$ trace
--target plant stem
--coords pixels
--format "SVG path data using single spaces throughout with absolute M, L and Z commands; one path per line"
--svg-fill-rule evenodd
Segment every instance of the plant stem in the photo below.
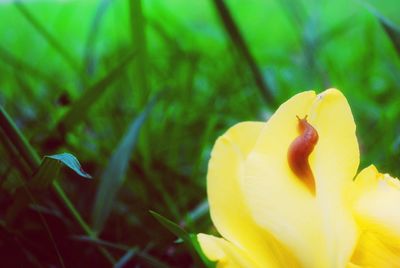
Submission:
M 26 170 L 22 173 L 32 174 L 40 165 L 41 160 L 39 156 L 32 147 L 4 109 L 4 108 L 0 106 L 0 128 L 10 142 L 17 150 L 20 155 L 23 159 L 29 166 L 29 170 Z M 84 220 L 64 191 L 61 186 L 57 181 L 53 181 L 53 188 L 59 197 L 63 202 L 66 206 L 76 221 L 87 235 L 91 237 L 95 237 L 95 234 Z M 116 262 L 115 261 L 111 254 L 103 247 L 99 246 L 99 249 L 104 256 L 112 263 Z

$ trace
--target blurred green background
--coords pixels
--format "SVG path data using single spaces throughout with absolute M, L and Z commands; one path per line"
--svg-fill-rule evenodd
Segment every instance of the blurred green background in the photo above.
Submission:
M 214 232 L 208 213 L 205 184 L 207 164 L 212 146 L 217 137 L 237 122 L 248 120 L 266 120 L 279 105 L 295 93 L 312 89 L 319 92 L 329 87 L 340 88 L 347 97 L 354 113 L 361 150 L 361 168 L 374 162 L 381 171 L 400 176 L 400 63 L 399 6 L 396 0 L 387 1 L 237 0 L 168 1 L 164 0 L 130 0 L 38 1 L 0 2 L 0 104 L 3 108 L 1 120 L 0 204 L 1 208 L 0 251 L 2 267 L 110 267 L 190 267 L 195 265 L 188 250 L 148 212 L 153 210 L 177 223 L 190 232 Z M 35 183 L 28 183 L 44 155 L 68 152 L 77 157 L 85 170 L 93 176 L 92 180 L 79 177 L 73 171 L 63 168 L 59 177 L 49 172 L 54 187 L 36 187 Z

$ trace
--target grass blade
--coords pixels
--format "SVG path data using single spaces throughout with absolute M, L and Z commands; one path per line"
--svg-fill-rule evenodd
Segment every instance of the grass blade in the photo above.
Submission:
M 95 12 L 94 17 L 91 23 L 89 32 L 88 33 L 85 44 L 84 49 L 83 65 L 85 69 L 86 74 L 91 75 L 93 74 L 93 69 L 94 51 L 95 45 L 97 41 L 98 34 L 101 28 L 101 24 L 102 20 L 112 1 L 113 0 L 100 0 Z
M 57 81 L 53 78 L 40 70 L 29 64 L 21 60 L 2 47 L 0 47 L 0 59 L 7 64 L 19 72 L 23 72 L 28 74 L 36 78 L 44 81 L 52 86 L 53 88 L 58 89 L 60 88 L 59 82 Z
M 29 174 L 33 174 L 34 170 L 38 168 L 40 164 L 40 158 L 24 136 L 19 130 L 13 121 L 1 105 L 0 107 L 0 130 L 4 133 L 10 144 L 12 144 L 16 149 L 16 150 L 23 160 L 26 162 L 28 170 L 25 170 L 24 173 Z M 70 212 L 75 220 L 88 236 L 94 236 L 94 233 L 89 226 L 84 220 L 64 191 L 58 181 L 53 181 L 52 186 L 56 193 L 63 202 Z M 112 255 L 105 249 L 101 247 L 99 247 L 100 252 L 112 263 L 114 262 Z M 47 225 L 44 221 L 44 225 L 47 226 Z
M 19 170 L 23 177 L 28 177 L 32 174 L 30 168 L 26 162 L 15 147 L 4 131 L 0 128 L 0 142 L 2 142 L 5 150 L 6 153 L 7 151 L 8 160 L 7 162 L 4 158 L 3 161 L 8 163 L 12 163 L 12 165 L 8 168 L 16 168 Z M 5 180 L 6 176 L 4 176 Z
M 206 257 L 201 249 L 197 239 L 196 235 L 190 234 L 183 229 L 175 223 L 157 213 L 153 211 L 149 211 L 162 225 L 179 238 L 183 240 L 184 242 L 189 248 L 195 261 L 200 265 L 201 263 L 205 264 L 207 268 L 216 267 L 216 263 L 212 262 Z
M 134 118 L 129 127 L 129 128 L 117 147 L 102 175 L 95 202 L 92 216 L 94 229 L 97 233 L 101 232 L 108 217 L 111 212 L 113 201 L 120 187 L 122 186 L 127 169 L 129 160 L 135 147 L 140 130 L 154 104 L 156 99 L 154 97 L 147 105 L 145 109 L 138 116 Z
M 40 159 L 39 157 L 19 130 L 13 122 L 1 105 L 0 107 L 0 127 L 3 131 L 7 137 L 17 150 L 21 156 L 22 159 L 27 163 L 29 167 L 28 174 L 32 174 L 35 169 L 40 165 Z
M 362 1 L 360 1 L 361 6 L 362 5 L 371 13 L 376 17 L 391 41 L 398 55 L 400 56 L 400 29 L 391 21 L 384 16 L 376 9 L 373 6 L 366 2 Z
M 121 63 L 112 70 L 104 77 L 84 92 L 82 96 L 75 102 L 72 105 L 68 111 L 60 120 L 56 127 L 52 132 L 56 136 L 63 136 L 75 126 L 83 120 L 85 119 L 88 113 L 92 106 L 105 92 L 109 87 L 120 75 L 123 70 L 124 70 L 134 57 L 135 53 L 130 53 Z
M 400 56 L 400 29 L 395 25 L 388 20 L 384 18 L 381 16 L 378 17 L 380 23 L 388 36 L 390 39 L 398 55 Z
M 125 251 L 127 251 L 132 248 L 126 245 L 125 245 L 113 243 L 105 240 L 102 240 L 98 238 L 86 236 L 72 236 L 71 238 L 76 240 L 93 244 L 101 245 L 105 247 L 107 247 L 111 249 L 115 249 Z
M 137 51 L 137 58 L 132 65 L 132 87 L 139 94 L 135 94 L 135 102 L 138 107 L 144 106 L 149 98 L 151 90 L 149 81 L 150 75 L 147 41 L 146 31 L 148 23 L 145 17 L 143 6 L 146 1 L 140 0 L 128 0 L 129 4 L 130 26 L 132 42 L 131 45 L 133 51 Z M 145 134 L 142 137 L 138 150 L 142 153 L 143 161 L 144 166 L 148 167 L 148 163 L 150 162 L 150 158 L 148 152 L 149 151 L 143 148 L 149 148 L 149 144 L 147 131 L 146 127 L 141 131 Z
M 148 91 L 147 70 L 147 43 L 145 29 L 145 20 L 143 12 L 142 4 L 142 0 L 130 0 L 130 11 L 131 27 L 132 43 L 133 51 L 138 51 L 137 61 L 133 64 L 134 72 L 134 87 L 145 93 L 150 92 Z M 142 102 L 148 97 L 144 95 L 142 98 Z
M 121 268 L 125 267 L 126 264 L 134 257 L 138 250 L 137 248 L 131 248 L 133 249 L 129 249 L 114 265 L 114 268 Z
M 85 236 L 73 236 L 72 239 L 79 241 L 103 246 L 111 249 L 124 251 L 126 252 L 134 250 L 135 252 L 135 257 L 142 260 L 150 265 L 149 267 L 160 268 L 169 268 L 169 266 L 165 264 L 151 255 L 150 255 L 144 251 L 141 250 L 137 247 L 131 247 L 127 245 L 113 243 L 108 241 L 97 238 Z M 118 261 L 115 265 L 117 265 Z
M 271 89 L 267 84 L 263 77 L 262 73 L 257 64 L 252 54 L 233 17 L 229 9 L 223 0 L 213 0 L 214 5 L 217 11 L 222 23 L 232 42 L 247 63 L 252 74 L 254 80 L 261 95 L 268 105 L 272 107 L 276 107 L 277 105 Z

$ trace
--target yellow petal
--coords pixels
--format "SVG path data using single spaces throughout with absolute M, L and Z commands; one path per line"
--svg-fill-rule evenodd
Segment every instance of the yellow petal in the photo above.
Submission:
M 374 166 L 369 166 L 358 175 L 355 182 L 356 191 L 355 193 L 356 199 L 354 203 L 354 212 L 362 233 L 357 245 L 357 247 L 351 262 L 364 267 L 400 267 L 400 211 L 399 207 L 400 201 L 400 182 L 396 179 L 391 177 L 387 174 L 380 174 Z
M 317 131 L 319 135 L 319 139 L 311 158 L 310 161 L 316 180 L 318 202 L 324 215 L 323 220 L 324 227 L 327 238 L 328 252 L 330 252 L 330 263 L 335 267 L 344 267 L 348 261 L 354 248 L 357 236 L 357 229 L 351 213 L 351 205 L 348 198 L 350 185 L 357 171 L 359 163 L 359 150 L 356 135 L 356 128 L 349 104 L 341 92 L 335 89 L 330 89 L 318 95 L 311 108 L 309 117 L 309 121 Z
M 328 89 L 317 96 L 310 110 L 309 121 L 317 131 L 319 135 L 319 140 L 310 159 L 314 174 L 318 180 L 317 185 L 320 196 L 329 198 L 344 189 L 344 185 L 348 186 L 355 176 L 359 165 L 359 149 L 356 134 L 356 128 L 350 107 L 346 99 L 341 92 L 335 89 Z
M 315 92 L 305 92 L 295 96 L 282 105 L 275 114 L 271 117 L 262 131 L 252 152 L 248 155 L 245 166 L 245 175 L 242 181 L 242 186 L 252 214 L 257 223 L 265 230 L 270 232 L 282 243 L 292 250 L 304 267 L 315 267 L 323 262 L 317 259 L 323 258 L 324 244 L 320 236 L 322 232 L 317 211 L 317 207 L 313 197 L 298 178 L 293 174 L 288 165 L 287 158 L 287 151 L 291 142 L 298 136 L 297 129 L 297 120 L 296 116 L 303 117 L 307 114 L 315 98 Z
M 217 268 L 246 268 L 244 267 L 252 268 L 262 267 L 257 265 L 248 257 L 244 251 L 224 239 L 204 234 L 198 234 L 197 237 L 201 248 L 203 252 L 209 260 L 217 262 Z M 271 267 L 269 266 L 262 266 L 265 267 Z
M 277 263 L 282 263 L 294 266 L 291 256 L 284 251 L 272 237 L 255 225 L 250 215 L 244 200 L 242 191 L 239 184 L 241 176 L 243 172 L 243 164 L 248 154 L 252 149 L 256 141 L 258 136 L 265 124 L 261 122 L 245 122 L 236 125 L 228 130 L 225 134 L 218 139 L 213 149 L 208 169 L 207 187 L 211 218 L 219 233 L 231 242 L 243 250 L 262 267 L 279 267 Z
M 346 265 L 346 268 L 364 268 L 360 266 L 350 262 Z
M 271 232 L 279 241 L 289 248 L 301 262 L 304 267 L 345 267 L 354 245 L 357 233 L 350 214 L 345 210 L 347 203 L 344 191 L 345 184 L 351 182 L 358 164 L 358 146 L 354 131 L 354 122 L 346 100 L 339 91 L 331 89 L 317 96 L 312 92 L 305 92 L 295 96 L 281 106 L 264 127 L 253 150 L 248 156 L 244 167 L 245 175 L 241 183 L 245 196 L 254 219 L 263 229 Z M 297 116 L 303 117 L 308 114 L 311 125 L 317 129 L 320 139 L 310 157 L 310 162 L 316 181 L 317 193 L 314 197 L 301 180 L 295 176 L 289 167 L 287 159 L 287 151 L 291 143 L 299 134 L 297 130 Z M 343 158 L 351 164 L 345 163 L 333 158 Z M 328 187 L 333 187 L 333 193 L 328 193 Z M 319 196 L 326 193 L 327 197 Z M 349 154 L 349 159 L 343 154 Z M 342 143 L 341 138 L 347 139 Z M 339 120 L 344 120 L 342 125 Z M 345 151 L 348 146 L 350 151 Z M 333 118 L 334 113 L 337 117 Z

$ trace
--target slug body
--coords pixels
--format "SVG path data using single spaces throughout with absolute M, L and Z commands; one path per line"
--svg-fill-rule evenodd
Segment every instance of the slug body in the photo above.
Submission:
M 302 119 L 298 117 L 298 126 L 299 136 L 295 138 L 289 147 L 288 152 L 288 162 L 290 167 L 292 171 L 297 177 L 303 181 L 312 194 L 315 194 L 315 182 L 313 174 L 308 161 L 309 156 L 312 152 L 315 146 L 318 141 L 318 134 L 312 125 L 308 123 L 307 116 Z

